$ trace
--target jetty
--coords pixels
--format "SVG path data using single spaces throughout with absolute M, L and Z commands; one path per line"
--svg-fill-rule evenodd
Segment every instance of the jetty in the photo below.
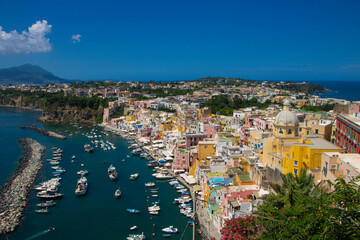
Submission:
M 2 235 L 13 231 L 20 222 L 21 217 L 27 203 L 27 199 L 39 172 L 43 165 L 43 158 L 46 148 L 34 139 L 28 138 L 23 138 L 19 140 L 19 142 L 23 149 L 23 154 L 19 161 L 18 166 L 15 171 L 4 185 L 0 189 L 0 235 Z
M 66 136 L 59 134 L 55 132 L 50 131 L 45 129 L 33 126 L 23 126 L 19 127 L 22 129 L 26 129 L 33 130 L 46 136 L 47 136 L 58 139 L 66 139 Z

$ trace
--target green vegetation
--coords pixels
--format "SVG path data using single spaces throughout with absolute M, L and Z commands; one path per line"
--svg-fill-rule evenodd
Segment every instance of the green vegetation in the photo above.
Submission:
M 218 112 L 222 115 L 231 116 L 233 115 L 233 111 L 241 108 L 250 107 L 257 107 L 261 109 L 264 109 L 268 107 L 268 106 L 273 103 L 269 100 L 267 100 L 263 103 L 259 102 L 257 98 L 255 97 L 249 100 L 236 99 L 232 102 L 229 98 L 228 95 L 218 95 L 214 96 L 205 103 L 205 106 L 209 107 L 212 109 L 212 113 L 214 113 L 214 114 Z
M 255 213 L 258 216 L 257 221 L 263 228 L 261 232 L 260 239 L 360 239 L 360 233 L 359 226 L 360 224 L 360 192 L 357 183 L 360 179 L 360 177 L 354 178 L 351 182 L 347 183 L 342 179 L 337 179 L 334 183 L 326 182 L 334 191 L 329 191 L 330 188 L 325 188 L 318 185 L 314 185 L 314 176 L 306 174 L 306 170 L 302 169 L 298 177 L 291 174 L 283 176 L 284 186 L 273 185 L 277 194 L 272 193 L 268 195 Z
M 305 105 L 300 108 L 305 111 L 317 112 L 324 111 L 322 112 L 327 112 L 334 109 L 335 105 L 336 104 L 327 104 L 318 106 L 313 106 Z
M 191 94 L 195 91 L 192 89 L 185 89 L 167 88 L 141 88 L 140 84 L 136 87 L 130 87 L 129 90 L 131 92 L 140 92 L 148 94 L 154 94 L 158 97 L 176 96 L 181 95 Z
M 318 84 L 313 84 L 305 82 L 306 83 L 288 82 L 284 84 L 280 84 L 276 86 L 279 89 L 288 90 L 292 92 L 296 92 L 311 93 L 325 92 L 325 88 L 322 86 Z

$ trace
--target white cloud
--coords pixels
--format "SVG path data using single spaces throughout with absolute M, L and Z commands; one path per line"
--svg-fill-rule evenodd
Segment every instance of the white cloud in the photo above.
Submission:
M 7 55 L 13 55 L 34 53 L 41 52 L 48 52 L 52 50 L 52 47 L 49 41 L 49 38 L 46 38 L 45 35 L 51 32 L 52 25 L 48 25 L 47 20 L 41 20 L 43 21 L 38 21 L 34 24 L 28 28 L 28 31 L 23 31 L 21 34 L 14 30 L 8 33 L 2 30 L 2 26 L 0 26 L 0 54 Z
M 74 43 L 78 43 L 81 41 L 80 37 L 81 39 L 81 35 L 79 34 L 73 34 L 71 38 L 72 42 Z

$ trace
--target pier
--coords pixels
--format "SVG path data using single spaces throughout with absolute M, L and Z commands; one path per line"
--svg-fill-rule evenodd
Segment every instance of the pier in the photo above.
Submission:
M 43 156 L 46 149 L 45 147 L 35 140 L 30 138 L 25 138 L 18 140 L 23 149 L 23 154 L 19 161 L 18 166 L 12 176 L 8 180 L 0 189 L 0 235 L 2 235 L 13 231 L 20 222 L 20 219 L 27 203 L 28 194 L 30 193 L 39 171 L 43 165 Z
M 33 130 L 37 132 L 46 136 L 47 136 L 58 139 L 66 139 L 66 136 L 50 131 L 45 129 L 33 126 L 22 126 L 19 128 L 24 129 L 26 129 Z

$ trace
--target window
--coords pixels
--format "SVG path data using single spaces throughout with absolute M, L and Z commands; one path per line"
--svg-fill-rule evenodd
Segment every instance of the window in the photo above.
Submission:
M 306 159 L 308 159 L 309 155 L 308 157 L 308 153 L 306 156 Z
M 317 129 L 315 129 L 315 134 L 319 134 L 319 130 Z
M 281 127 L 279 130 L 280 135 L 281 134 L 283 134 L 283 129 Z
M 207 146 L 207 145 L 205 145 L 204 147 L 206 150 Z
M 298 161 L 296 159 L 294 162 L 294 166 L 298 167 L 296 166 L 298 166 Z
M 294 152 L 292 152 L 292 158 L 294 158 Z
M 299 131 L 302 132 L 302 128 L 300 126 Z
M 288 129 L 288 134 L 292 134 L 292 130 L 290 129 Z
M 298 174 L 298 170 L 296 169 L 294 169 L 293 172 L 294 175 L 297 175 Z
M 307 131 L 307 135 L 309 135 L 309 131 Z

